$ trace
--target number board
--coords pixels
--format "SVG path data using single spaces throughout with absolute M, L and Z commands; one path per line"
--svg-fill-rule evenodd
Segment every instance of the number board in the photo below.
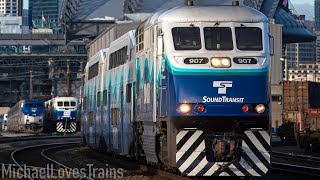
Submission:
M 256 59 L 254 58 L 234 58 L 233 61 L 237 64 L 257 64 L 258 63 Z
M 207 64 L 209 61 L 209 59 L 207 58 L 186 58 L 184 61 L 185 64 Z

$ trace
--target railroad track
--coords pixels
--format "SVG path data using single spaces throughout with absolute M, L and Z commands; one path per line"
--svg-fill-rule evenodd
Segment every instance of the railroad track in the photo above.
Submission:
M 295 165 L 291 164 L 283 163 L 274 162 L 273 164 L 272 162 L 272 169 L 277 170 L 288 172 L 292 172 L 293 173 L 309 175 L 313 176 L 320 177 L 320 168 L 314 168 L 306 166 Z
M 282 162 L 273 162 L 272 165 L 272 169 L 279 170 L 287 172 L 291 172 L 295 173 L 302 174 L 310 175 L 320 177 L 320 168 L 318 168 L 320 163 L 320 158 L 309 156 L 299 155 L 295 154 L 291 154 L 279 152 L 274 152 L 273 150 L 272 155 L 273 159 L 282 160 L 286 160 L 286 163 Z
M 31 180 L 40 179 L 53 179 L 51 178 L 68 179 L 72 177 L 82 179 L 90 179 L 84 174 L 77 173 L 73 172 L 71 168 L 56 161 L 52 159 L 45 155 L 45 152 L 53 148 L 60 148 L 58 149 L 68 148 L 80 143 L 78 142 L 64 142 L 62 143 L 58 143 L 44 144 L 25 147 L 16 150 L 11 153 L 11 158 L 14 163 L 10 170 L 14 175 L 18 175 L 18 178 L 31 179 Z
M 319 157 L 307 156 L 303 155 L 293 154 L 286 153 L 273 151 L 272 154 L 273 157 L 278 158 L 282 158 L 298 161 L 300 161 L 314 163 L 320 163 L 320 159 Z
M 9 153 L 11 158 L 4 162 L 8 164 L 0 164 L 0 169 L 5 168 L 6 173 L 4 178 L 9 179 L 28 179 L 32 180 L 41 179 L 51 179 L 55 178 L 62 179 L 70 179 L 70 177 L 77 177 L 71 179 L 92 179 L 89 174 L 72 173 L 72 170 L 77 168 L 80 169 L 80 165 L 77 165 L 72 163 L 59 161 L 60 158 L 55 159 L 51 157 L 52 153 L 65 149 L 74 148 L 76 144 L 80 145 L 78 139 L 73 140 L 73 138 L 67 140 L 68 142 L 62 142 L 61 136 L 59 141 L 54 143 L 49 143 L 55 139 L 50 137 L 48 144 L 33 143 L 33 145 L 29 146 L 20 147 L 12 152 Z M 147 166 L 138 163 L 133 161 L 129 162 L 123 159 L 122 160 L 112 157 L 107 156 L 108 162 L 111 166 L 116 166 L 120 168 L 127 166 L 124 169 L 131 173 L 139 175 L 138 171 L 148 174 L 165 179 L 188 179 L 188 178 Z M 23 137 L 16 140 L 8 141 L 9 145 L 12 142 L 23 141 Z M 43 137 L 35 140 L 41 140 L 46 139 Z M 46 171 L 41 175 L 38 173 L 42 171 Z M 108 161 L 113 158 L 112 162 Z M 69 138 L 68 136 L 63 138 Z M 29 140 L 31 138 L 26 138 Z M 60 175 L 63 174 L 63 177 Z M 69 166 L 65 165 L 68 164 Z

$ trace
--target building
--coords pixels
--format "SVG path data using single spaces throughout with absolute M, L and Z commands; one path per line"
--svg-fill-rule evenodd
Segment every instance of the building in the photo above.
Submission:
M 316 31 L 313 33 L 315 33 L 317 37 L 316 44 L 316 58 L 317 62 L 320 62 L 320 31 Z
M 23 4 L 22 2 L 24 1 L 20 0 L 0 0 L 0 10 L 3 14 L 11 16 L 22 16 L 22 8 Z
M 314 0 L 315 4 L 315 26 L 316 31 L 320 31 L 320 0 Z
M 288 79 L 286 80 L 293 81 L 305 81 L 320 82 L 320 64 L 300 64 L 296 67 L 298 68 L 289 68 L 287 73 L 288 75 Z
M 23 3 L 22 8 L 22 28 L 23 34 L 26 34 L 30 33 L 30 28 L 32 25 L 32 18 L 30 10 L 30 1 L 28 0 L 23 0 L 22 3 Z
M 294 68 L 298 66 L 300 64 L 309 64 L 316 63 L 315 57 L 316 55 L 316 51 L 315 46 L 316 48 L 316 42 L 309 42 L 307 43 L 297 43 L 287 44 L 285 54 L 286 58 L 287 68 Z
M 0 34 L 21 34 L 22 32 L 22 17 L 18 16 L 19 17 L 11 16 L 0 16 Z
M 294 43 L 288 44 L 287 43 L 285 52 L 286 62 L 286 68 L 294 68 L 296 67 L 300 64 L 310 64 L 318 62 L 320 62 L 316 60 L 316 41 L 312 41 L 314 42 L 300 43 Z M 309 31 L 313 32 L 315 28 L 314 25 L 314 21 L 309 21 L 305 19 L 305 15 L 295 15 L 293 14 L 294 19 L 298 21 L 304 25 Z
M 62 1 L 60 0 L 45 0 L 47 1 L 39 0 L 34 0 L 30 1 L 33 28 L 50 28 L 54 30 L 54 32 L 61 32 L 60 16 L 59 12 L 61 12 Z
M 63 34 L 0 34 L 0 59 L 1 57 L 0 66 L 0 107 L 10 107 L 20 100 L 30 98 L 41 99 L 45 100 L 49 99 L 53 96 L 67 96 L 80 97 L 81 76 L 83 72 L 87 58 L 85 46 L 86 44 L 79 41 L 66 44 Z

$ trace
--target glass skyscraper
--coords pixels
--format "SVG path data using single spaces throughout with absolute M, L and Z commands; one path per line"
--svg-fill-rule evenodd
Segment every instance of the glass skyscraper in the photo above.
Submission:
M 315 27 L 316 31 L 320 31 L 320 0 L 315 0 Z
M 60 32 L 61 30 L 60 19 L 60 15 L 59 15 L 61 7 L 61 0 L 32 0 L 31 2 L 30 0 L 32 19 L 32 23 L 34 28 L 50 28 L 54 30 L 54 32 Z

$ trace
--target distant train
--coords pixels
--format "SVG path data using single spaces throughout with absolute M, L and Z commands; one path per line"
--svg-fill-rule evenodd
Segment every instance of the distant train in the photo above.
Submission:
M 270 58 L 268 17 L 253 8 L 238 5 L 236 0 L 232 6 L 184 6 L 158 12 L 144 22 L 136 29 L 128 32 L 111 43 L 108 49 L 103 49 L 90 59 L 86 66 L 82 102 L 82 133 L 83 141 L 93 148 L 103 148 L 116 154 L 133 157 L 139 160 L 168 169 L 174 169 L 187 176 L 262 176 L 266 174 L 271 166 L 270 113 L 270 89 L 269 72 Z
M 7 129 L 7 119 L 8 115 L 6 112 L 1 118 L 1 125 L 0 129 L 4 131 L 8 130 Z
M 7 123 L 7 129 L 8 131 L 21 132 L 29 132 L 38 133 L 42 132 L 43 128 L 44 118 L 45 109 L 43 101 L 37 100 L 21 100 L 13 106 L 8 112 Z
M 77 131 L 78 121 L 77 115 L 78 111 L 77 112 L 78 106 L 78 99 L 74 97 L 57 97 L 52 99 L 45 102 L 46 111 L 45 116 L 45 131 L 49 131 L 50 132 L 55 131 L 60 133 L 63 132 L 72 133 Z

